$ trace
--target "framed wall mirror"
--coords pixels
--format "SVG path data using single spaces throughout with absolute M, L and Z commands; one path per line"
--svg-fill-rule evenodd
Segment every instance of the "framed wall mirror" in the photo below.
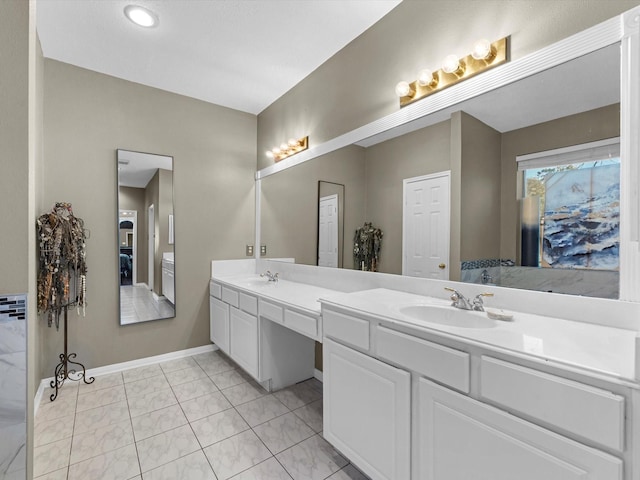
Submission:
M 125 325 L 175 317 L 176 306 L 175 289 L 174 225 L 173 202 L 173 157 L 119 149 L 116 151 L 118 202 L 118 228 L 117 240 L 118 276 L 120 311 L 120 324 Z
M 346 197 L 343 267 L 353 269 L 351 236 L 363 222 L 371 222 L 384 232 L 378 272 L 400 274 L 406 254 L 403 250 L 403 179 L 451 171 L 449 261 L 441 263 L 449 270 L 447 279 L 542 291 L 618 299 L 620 261 L 613 259 L 619 249 L 619 214 L 610 210 L 620 203 L 620 173 L 610 164 L 620 162 L 619 138 L 621 134 L 620 43 L 614 43 L 461 102 L 450 105 L 416 120 L 272 174 L 260 175 L 261 203 L 261 242 L 270 245 L 270 257 L 295 257 L 297 263 L 315 264 L 312 254 L 315 244 L 306 251 L 304 242 L 299 242 L 300 220 L 315 214 L 300 197 L 312 194 L 312 182 L 328 179 L 345 185 Z M 529 178 L 561 186 L 569 192 L 581 189 L 586 180 L 572 180 L 566 171 L 575 170 L 582 179 L 588 168 L 592 173 L 601 170 L 600 200 L 584 191 L 582 196 L 589 204 L 556 204 L 548 198 L 546 205 L 553 210 L 539 212 L 536 222 L 547 223 L 547 228 L 538 238 L 537 264 L 523 263 L 523 204 L 526 197 L 536 193 Z M 585 151 L 587 156 L 559 160 L 553 165 L 544 162 L 527 169 L 521 161 L 546 152 L 552 157 L 563 151 Z M 556 241 L 550 235 L 554 230 L 564 229 L 557 242 L 566 248 L 556 255 L 572 255 L 574 259 L 552 265 L 543 245 Z M 583 218 L 560 225 L 550 223 L 568 209 L 585 211 Z M 588 253 L 608 250 L 607 261 L 588 262 Z M 603 157 L 591 158 L 593 145 L 615 145 L 598 151 Z M 283 205 L 288 196 L 288 208 L 272 209 L 268 206 Z M 555 200 L 567 195 L 553 193 Z M 617 189 L 617 199 L 608 196 Z

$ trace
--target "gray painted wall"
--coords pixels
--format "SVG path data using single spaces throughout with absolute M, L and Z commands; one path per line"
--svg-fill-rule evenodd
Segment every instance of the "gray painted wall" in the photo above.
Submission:
M 244 245 L 253 241 L 255 149 L 256 117 L 251 115 L 133 83 L 47 59 L 45 63 L 44 90 L 44 172 L 43 193 L 45 205 L 60 200 L 71 201 L 76 215 L 83 219 L 91 234 L 87 244 L 88 280 L 88 304 L 86 317 L 70 314 L 69 346 L 87 367 L 96 367 L 209 344 L 208 289 L 211 259 L 241 258 L 244 254 Z M 117 224 L 115 150 L 119 148 L 173 156 L 176 242 L 177 313 L 176 318 L 120 327 L 118 322 L 116 234 Z M 39 373 L 41 377 L 50 376 L 62 346 L 62 334 L 46 328 Z
M 400 80 L 415 81 L 416 72 L 425 67 L 437 69 L 446 55 L 452 52 L 462 56 L 470 53 L 473 43 L 480 38 L 496 39 L 511 36 L 511 59 L 517 59 L 614 16 L 640 4 L 640 0 L 520 0 L 516 1 L 494 0 L 471 1 L 465 0 L 405 0 L 386 16 L 339 52 L 279 99 L 258 115 L 257 169 L 264 168 L 273 162 L 264 155 L 265 151 L 289 138 L 309 135 L 311 147 L 398 110 L 398 100 L 394 93 L 395 84 Z

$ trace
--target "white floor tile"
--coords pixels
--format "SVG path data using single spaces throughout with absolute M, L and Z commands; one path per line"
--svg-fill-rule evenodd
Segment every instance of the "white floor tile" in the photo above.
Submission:
M 267 395 L 268 392 L 258 385 L 253 382 L 249 383 L 244 383 L 222 390 L 222 392 L 232 405 L 236 406 L 256 399 L 265 395 Z
M 126 401 L 121 401 L 115 403 L 76 413 L 74 429 L 73 434 L 76 435 L 90 431 L 129 419 L 129 409 Z
M 130 420 L 126 420 L 117 423 L 96 429 L 96 430 L 73 436 L 70 463 L 72 465 L 87 459 L 125 446 L 134 443 L 133 433 Z
M 99 376 L 96 376 L 94 381 L 89 384 L 82 382 L 78 382 L 78 388 L 79 386 L 78 394 L 81 395 L 95 391 L 113 387 L 117 385 L 122 385 L 123 381 L 122 372 L 117 372 L 117 373 Z
M 191 422 L 225 410 L 231 408 L 232 406 L 220 392 L 214 392 L 214 393 L 202 396 L 183 402 L 180 404 L 189 422 Z
M 349 464 L 339 471 L 330 476 L 327 480 L 370 480 L 368 477 L 354 467 L 353 465 Z
M 289 408 L 289 409 L 294 410 L 318 400 L 322 398 L 322 392 L 319 391 L 305 383 L 300 383 L 275 392 L 272 394 L 277 398 Z
M 143 477 L 145 472 L 166 464 L 184 456 L 197 451 L 201 449 L 199 444 L 190 426 L 186 425 L 140 441 L 136 443 L 140 465 L 142 469 Z
M 291 480 L 291 477 L 273 456 L 265 461 L 241 473 L 233 478 L 233 480 Z
M 135 397 L 150 394 L 162 389 L 171 388 L 164 375 L 161 374 L 156 376 L 150 377 L 140 380 L 129 382 L 124 384 L 126 391 L 127 397 Z
M 58 419 L 36 422 L 34 433 L 34 446 L 37 447 L 45 444 L 54 442 L 66 438 L 71 437 L 73 433 L 74 417 L 72 414 Z
M 122 371 L 124 382 L 126 383 L 140 380 L 148 378 L 162 374 L 163 372 L 161 368 L 158 364 L 153 364 L 128 370 Z
M 278 460 L 285 468 L 294 480 L 322 480 L 326 478 L 348 464 L 347 460 L 335 451 L 331 445 L 318 435 L 314 436 L 297 444 L 275 456 Z
M 42 475 L 59 470 L 69 465 L 69 461 L 72 438 L 70 437 L 65 439 L 34 448 L 34 478 Z
M 273 456 L 253 431 L 248 430 L 204 449 L 206 455 L 214 470 L 218 480 L 225 480 Z
M 288 413 L 289 409 L 276 398 L 272 395 L 267 395 L 257 399 L 237 406 L 236 409 L 243 417 L 251 427 L 258 425 L 281 415 Z
M 66 467 L 61 469 L 35 478 L 35 480 L 67 480 L 68 471 L 68 467 Z M 26 478 L 26 474 L 25 476 L 22 478 Z
M 179 401 L 182 402 L 208 394 L 217 392 L 218 389 L 214 383 L 207 377 L 196 380 L 172 386 L 172 390 Z
M 292 411 L 317 433 L 321 432 L 323 429 L 323 400 L 321 399 Z
M 187 420 L 182 410 L 179 405 L 176 404 L 171 406 L 142 415 L 131 419 L 135 440 L 138 441 L 178 427 L 187 424 Z
M 160 366 L 165 373 L 171 372 L 183 369 L 188 367 L 192 367 L 197 366 L 196 361 L 191 357 L 186 357 L 159 363 Z
M 294 413 L 288 413 L 260 425 L 254 428 L 255 432 L 274 455 L 310 437 L 315 433 L 300 419 Z
M 193 422 L 192 421 L 191 426 L 202 448 L 230 437 L 248 429 L 249 426 L 235 409 L 229 409 Z
M 180 458 L 155 469 L 149 471 L 144 474 L 144 480 L 201 480 L 217 480 L 210 465 L 202 451 L 199 450 L 195 452 Z
M 211 379 L 220 390 L 225 389 L 248 381 L 248 377 L 238 370 L 228 370 L 228 371 L 213 375 L 210 376 Z
M 132 444 L 115 450 L 95 456 L 79 463 L 70 466 L 68 476 L 68 480 L 108 480 L 129 479 L 139 474 L 140 470 L 135 445 Z
M 171 388 L 164 388 L 162 389 L 141 395 L 135 396 L 127 396 L 127 400 L 129 407 L 130 416 L 134 418 L 141 415 L 173 405 L 177 404 L 177 400 Z
M 164 373 L 170 385 L 174 386 L 189 382 L 203 378 L 208 377 L 201 367 L 197 365 L 195 366 L 189 366 L 182 369 Z
M 108 389 L 99 390 L 78 396 L 76 410 L 77 412 L 87 410 L 122 401 L 126 399 L 124 387 L 121 384 Z

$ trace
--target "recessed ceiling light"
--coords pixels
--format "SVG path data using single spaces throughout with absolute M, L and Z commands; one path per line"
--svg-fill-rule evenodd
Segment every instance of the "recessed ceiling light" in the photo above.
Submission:
M 148 28 L 157 26 L 159 22 L 158 16 L 155 13 L 148 9 L 140 6 L 134 5 L 129 5 L 125 7 L 124 12 L 127 18 L 131 21 L 137 25 Z

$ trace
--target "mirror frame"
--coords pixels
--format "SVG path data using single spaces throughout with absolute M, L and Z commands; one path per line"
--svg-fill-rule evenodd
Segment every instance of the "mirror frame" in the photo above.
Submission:
M 120 250 L 120 225 L 121 221 L 120 214 L 121 210 L 120 199 L 119 168 L 119 163 L 118 163 L 120 152 L 127 152 L 171 158 L 172 168 L 171 172 L 172 176 L 171 195 L 172 212 L 170 215 L 168 231 L 169 235 L 168 242 L 173 248 L 174 258 L 175 260 L 175 232 L 173 228 L 173 219 L 175 208 L 175 192 L 173 175 L 175 158 L 171 155 L 153 153 L 121 148 L 116 148 L 115 153 L 116 185 L 116 213 L 117 217 L 116 246 L 116 278 L 118 305 L 118 325 L 122 327 L 159 320 L 164 320 L 176 318 L 177 314 L 176 286 L 175 273 L 174 269 L 174 293 L 173 314 L 174 315 L 142 320 L 136 322 L 122 323 L 121 310 L 121 301 L 122 303 L 120 284 L 120 260 L 119 256 Z M 140 222 L 141 214 L 136 215 L 136 229 L 139 230 L 138 226 Z M 162 275 L 162 267 L 159 272 L 155 272 L 153 276 Z
M 640 139 L 636 136 L 640 128 L 640 51 L 640 7 L 636 7 L 619 15 L 514 61 L 510 62 L 402 108 L 393 113 L 334 138 L 256 172 L 256 214 L 255 223 L 256 245 L 260 245 L 261 213 L 260 209 L 261 179 L 347 146 L 360 143 L 373 137 L 378 141 L 393 138 L 420 128 L 419 120 L 443 109 L 546 70 L 592 52 L 619 42 L 621 46 L 621 94 L 620 98 L 621 120 L 620 130 L 621 172 L 620 266 L 620 300 L 640 302 L 640 166 Z M 259 249 L 256 249 L 256 259 L 260 258 Z

